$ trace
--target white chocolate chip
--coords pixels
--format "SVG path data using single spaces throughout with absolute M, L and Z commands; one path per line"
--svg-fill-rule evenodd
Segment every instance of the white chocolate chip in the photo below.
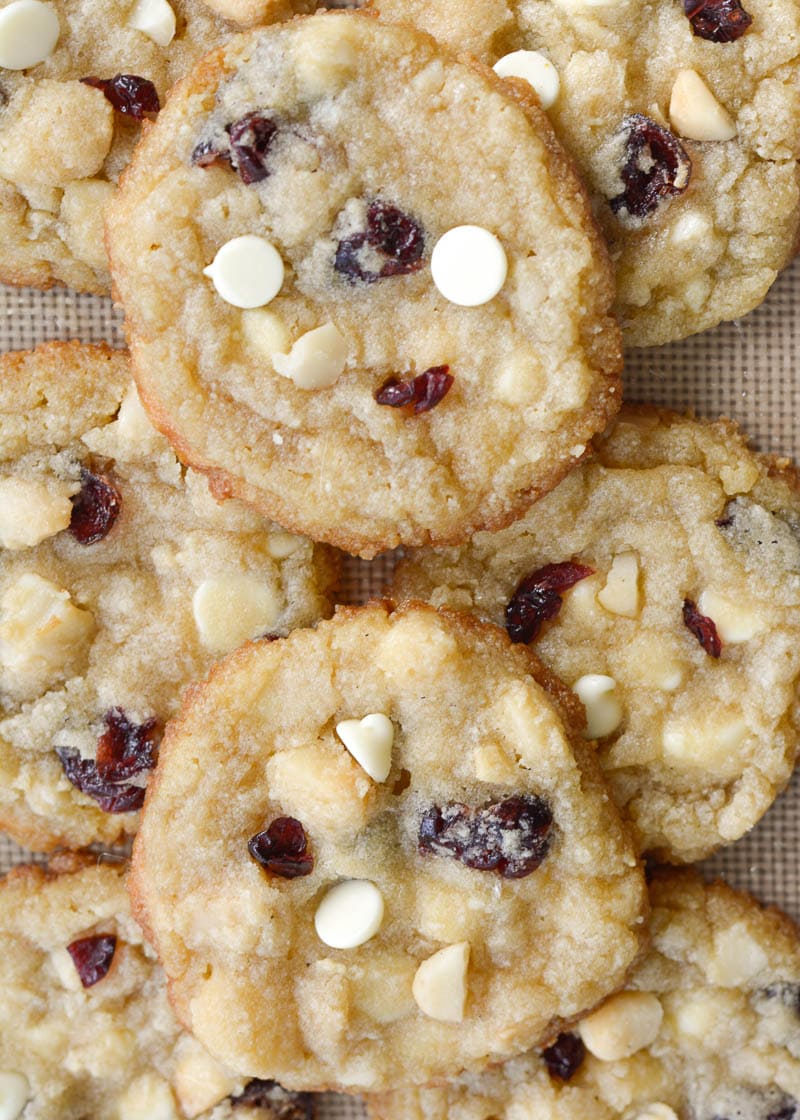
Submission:
M 688 768 L 698 767 L 721 777 L 737 774 L 740 769 L 740 748 L 749 733 L 748 725 L 741 717 L 732 715 L 728 718 L 717 716 L 701 721 L 694 719 L 676 720 L 665 727 L 662 738 L 663 749 L 670 764 Z
M 690 210 L 682 214 L 677 220 L 671 230 L 670 239 L 676 244 L 683 244 L 699 240 L 708 236 L 713 230 L 710 220 L 704 215 L 696 211 Z
M 266 549 L 270 556 L 276 559 L 284 559 L 296 552 L 303 544 L 303 538 L 299 536 L 285 532 L 276 532 L 270 534 L 266 542 Z
M 431 257 L 431 272 L 435 286 L 448 301 L 459 306 L 470 307 L 479 306 L 492 300 L 502 288 L 507 276 L 507 260 L 504 248 L 495 235 L 482 227 L 470 224 L 451 228 L 436 242 Z
M 639 575 L 639 563 L 637 555 L 631 551 L 614 556 L 604 587 L 597 593 L 597 599 L 605 609 L 618 615 L 631 618 L 637 617 L 640 611 L 640 599 L 638 583 Z
M 72 505 L 68 494 L 46 485 L 43 481 L 6 478 L 0 480 L 0 546 L 13 551 L 34 546 L 68 527 L 71 519 Z
M 34 573 L 25 573 L 7 588 L 0 601 L 2 620 L 0 627 L 0 665 L 9 670 L 13 677 L 49 681 L 65 674 L 82 655 L 95 631 L 95 624 L 92 612 L 73 605 L 69 592 Z
M 50 955 L 50 961 L 62 986 L 69 991 L 81 991 L 83 986 L 74 961 L 66 948 L 61 947 L 52 951 Z
M 236 1080 L 229 1071 L 207 1053 L 195 1040 L 187 1038 L 182 1052 L 177 1059 L 172 1077 L 173 1088 L 184 1117 L 189 1120 L 212 1109 L 218 1103 L 236 1091 Z
M 663 1017 L 663 1010 L 657 997 L 653 994 L 633 991 L 626 991 L 613 996 L 597 1010 L 579 1023 L 578 1028 L 581 1037 L 588 1050 L 596 1057 L 604 1061 L 615 1061 L 627 1058 L 651 1044 L 658 1035 Z
M 697 72 L 690 69 L 678 71 L 672 90 L 669 108 L 671 126 L 683 137 L 700 141 L 723 141 L 735 138 L 737 131 L 736 125 L 729 113 L 720 103 Z
M 679 1120 L 678 1116 L 670 1106 L 662 1102 L 653 1102 L 648 1104 L 633 1114 L 629 1120 Z
M 128 444 L 137 446 L 143 451 L 154 451 L 162 438 L 151 423 L 143 407 L 135 384 L 131 383 L 124 394 L 117 417 L 117 436 Z
M 768 959 L 764 949 L 753 937 L 744 922 L 739 922 L 715 934 L 713 955 L 705 968 L 706 975 L 711 983 L 724 987 L 738 987 L 746 983 L 767 966 Z
M 584 735 L 586 739 L 598 739 L 609 735 L 618 728 L 623 718 L 622 706 L 615 692 L 617 682 L 612 677 L 601 674 L 587 674 L 578 679 L 573 686 L 573 690 L 578 696 L 586 709 L 587 725 Z
M 30 1097 L 31 1090 L 29 1081 L 24 1074 L 14 1071 L 0 1071 L 0 1120 L 17 1120 L 21 1115 Z
M 262 308 L 258 308 L 244 311 L 241 318 L 242 325 L 246 339 L 255 350 L 271 359 L 273 354 L 286 351 L 289 347 L 291 341 L 289 331 L 282 319 L 273 311 Z
M 272 363 L 278 373 L 292 380 L 299 388 L 306 389 L 328 388 L 337 381 L 344 369 L 348 351 L 347 342 L 333 324 L 329 322 L 303 334 L 294 342 L 289 353 L 272 353 Z
M 282 605 L 274 589 L 257 576 L 241 573 L 206 579 L 196 589 L 192 602 L 193 612 L 199 635 L 204 646 L 216 654 L 229 652 L 247 640 L 262 636 L 272 628 L 279 618 Z
M 674 1013 L 675 1023 L 678 1031 L 681 1035 L 702 1040 L 706 1039 L 719 1024 L 720 1020 L 720 1009 L 713 1000 L 704 995 L 693 996 L 689 995 L 683 997 L 677 1009 Z
M 381 891 L 369 880 L 347 880 L 337 884 L 328 891 L 318 906 L 314 921 L 317 934 L 323 942 L 333 948 L 348 949 L 362 945 L 373 937 L 380 929 L 384 914 L 384 903 Z
M 174 11 L 167 0 L 137 0 L 128 19 L 128 25 L 133 28 L 142 32 L 159 46 L 166 47 L 174 38 L 176 30 L 176 19 Z
M 155 1073 L 145 1073 L 134 1080 L 124 1092 L 118 1103 L 118 1120 L 181 1120 L 171 1089 L 167 1082 Z
M 226 242 L 217 252 L 213 262 L 203 270 L 204 275 L 210 277 L 219 296 L 233 306 L 243 309 L 253 309 L 269 303 L 280 291 L 284 278 L 284 264 L 276 248 L 264 238 L 254 235 L 245 235 Z
M 550 60 L 541 52 L 533 50 L 518 50 L 505 55 L 495 63 L 493 69 L 501 77 L 518 77 L 524 79 L 532 86 L 538 97 L 543 110 L 553 106 L 558 97 L 560 89 L 560 80 L 558 72 Z
M 757 612 L 743 603 L 732 600 L 710 589 L 706 589 L 700 595 L 697 604 L 700 612 L 713 620 L 721 639 L 726 643 L 735 644 L 745 642 L 764 630 L 766 623 Z
M 391 720 L 383 713 L 375 713 L 366 716 L 360 720 L 354 719 L 339 722 L 336 726 L 336 732 L 348 751 L 372 779 L 377 782 L 385 781 L 391 769 L 392 749 L 394 738 L 394 726 Z
M 15 0 L 0 11 L 0 67 L 13 70 L 23 70 L 34 66 L 49 58 L 57 43 L 60 35 L 60 26 L 58 16 L 52 5 L 36 0 Z
M 460 942 L 441 949 L 419 965 L 412 984 L 412 994 L 420 1010 L 433 1019 L 449 1022 L 463 1022 L 467 990 L 467 974 L 470 952 L 469 942 Z

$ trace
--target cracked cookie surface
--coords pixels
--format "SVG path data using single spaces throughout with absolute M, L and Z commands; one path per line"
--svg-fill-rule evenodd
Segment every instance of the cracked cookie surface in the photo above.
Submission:
M 542 660 L 582 697 L 589 714 L 589 730 L 599 740 L 599 759 L 618 803 L 635 828 L 641 849 L 673 862 L 691 862 L 738 838 L 757 822 L 789 780 L 797 753 L 799 720 L 797 686 L 800 669 L 800 501 L 793 467 L 751 453 L 738 429 L 727 421 L 707 423 L 652 409 L 627 406 L 609 432 L 595 441 L 595 453 L 524 517 L 498 534 L 478 533 L 464 550 L 421 550 L 401 563 L 395 577 L 395 593 L 472 611 L 503 626 L 520 641 L 529 641 Z
M 392 612 L 382 605 L 340 610 L 334 619 L 276 642 L 242 648 L 216 667 L 168 729 L 135 846 L 131 887 L 137 915 L 158 947 L 179 1019 L 220 1059 L 249 1076 L 273 1077 L 290 1087 L 366 1090 L 426 1080 L 520 1051 L 562 1019 L 576 1016 L 621 983 L 639 948 L 645 888 L 627 837 L 589 750 L 570 729 L 574 698 L 525 650 L 513 648 L 500 630 L 465 616 L 411 603 Z

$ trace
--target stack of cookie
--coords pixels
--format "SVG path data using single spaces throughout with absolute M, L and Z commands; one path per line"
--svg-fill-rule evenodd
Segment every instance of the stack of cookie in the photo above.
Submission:
M 9 69 L 11 97 L 0 113 L 1 219 L 16 247 L 4 278 L 102 291 L 108 282 L 99 213 L 132 355 L 62 343 L 2 359 L 0 378 L 0 825 L 21 842 L 55 855 L 48 870 L 15 872 L 0 891 L 7 1021 L 0 1037 L 0 1120 L 222 1120 L 237 1115 L 308 1119 L 325 1089 L 364 1094 L 376 1119 L 789 1120 L 800 1115 L 800 943 L 788 919 L 686 869 L 644 875 L 643 857 L 679 865 L 697 861 L 751 829 L 789 780 L 800 745 L 800 493 L 791 463 L 754 454 L 734 426 L 621 403 L 622 345 L 671 340 L 752 308 L 788 257 L 798 229 L 800 10 L 789 0 L 626 5 L 537 0 L 472 5 L 396 0 L 381 13 L 333 12 L 276 22 L 308 5 L 226 1 L 221 15 L 260 26 L 239 35 L 216 14 L 145 0 L 110 19 L 123 74 L 80 35 L 92 0 L 59 14 L 42 0 L 15 0 L 0 10 L 0 65 Z M 333 611 L 339 550 L 368 559 L 401 545 L 406 551 L 386 600 Z M 132 870 L 75 853 L 135 834 Z M 56 122 L 34 146 L 29 131 L 61 96 Z M 169 93 L 164 88 L 214 46 Z

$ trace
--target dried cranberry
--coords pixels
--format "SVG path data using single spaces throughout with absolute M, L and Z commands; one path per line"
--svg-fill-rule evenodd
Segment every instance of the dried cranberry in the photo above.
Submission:
M 121 782 L 139 773 L 153 768 L 156 764 L 158 751 L 157 720 L 152 718 L 139 725 L 130 721 L 121 708 L 116 707 L 105 713 L 104 720 L 107 730 L 97 739 L 96 766 L 99 776 L 106 781 Z
M 81 490 L 72 497 L 72 510 L 69 531 L 80 544 L 87 545 L 98 542 L 106 536 L 113 526 L 121 510 L 122 499 L 119 491 L 107 475 L 96 475 L 82 467 L 81 472 Z
M 442 807 L 434 805 L 424 813 L 419 825 L 418 844 L 420 852 L 455 858 L 470 868 L 483 871 L 497 871 L 503 878 L 521 878 L 535 871 L 546 856 L 550 844 L 553 819 L 549 806 L 541 797 L 527 795 L 515 795 L 498 802 L 487 802 L 482 808 L 474 809 L 461 803 L 451 802 Z
M 776 1110 L 769 1113 L 765 1120 L 793 1120 L 797 1113 L 797 1102 L 790 1098 Z
M 361 281 L 371 283 L 380 279 L 415 272 L 423 266 L 424 236 L 422 228 L 416 221 L 397 208 L 374 199 L 367 207 L 367 229 L 338 242 L 333 267 L 351 282 Z
M 518 585 L 505 609 L 505 627 L 513 643 L 529 643 L 537 637 L 543 622 L 556 617 L 563 602 L 561 593 L 595 572 L 592 568 L 570 561 L 546 565 L 525 577 Z
M 722 644 L 715 624 L 711 618 L 702 614 L 698 609 L 694 601 L 685 598 L 683 605 L 683 620 L 685 625 L 695 636 L 707 654 L 714 658 L 719 658 L 722 650 Z
M 94 935 L 75 940 L 66 947 L 69 952 L 84 988 L 91 987 L 105 977 L 109 970 L 115 953 L 117 938 L 113 935 Z
M 248 850 L 253 859 L 267 870 L 283 878 L 292 879 L 310 874 L 314 865 L 313 855 L 309 852 L 306 834 L 301 822 L 291 817 L 278 817 L 270 824 L 267 829 L 253 836 L 248 842 Z
M 145 788 L 134 785 L 114 783 L 101 778 L 94 760 L 82 758 L 78 750 L 70 747 L 56 747 L 55 751 L 61 762 L 65 775 L 75 787 L 95 800 L 104 811 L 110 813 L 121 813 L 138 810 L 144 802 Z
M 193 166 L 198 166 L 203 168 L 213 165 L 217 160 L 224 159 L 230 164 L 230 155 L 228 151 L 220 151 L 214 144 L 212 140 L 208 139 L 201 141 L 196 145 L 191 154 L 190 161 Z
M 277 131 L 277 126 L 272 119 L 257 111 L 253 111 L 228 126 L 232 156 L 232 162 L 244 184 L 256 183 L 268 177 L 269 173 L 265 165 L 271 143 Z
M 542 1051 L 542 1057 L 551 1076 L 565 1082 L 571 1078 L 583 1062 L 585 1055 L 585 1045 L 579 1036 L 569 1033 L 562 1033 L 551 1046 Z
M 769 985 L 764 989 L 762 994 L 769 999 L 773 1000 L 777 1000 L 800 1016 L 800 984 L 794 982 L 784 981 L 780 981 Z
M 409 380 L 402 380 L 396 377 L 390 377 L 374 394 L 377 404 L 400 407 L 411 403 L 415 414 L 430 410 L 442 400 L 452 386 L 454 379 L 449 372 L 449 365 L 428 368 L 422 373 Z
M 620 174 L 625 187 L 623 193 L 610 200 L 611 209 L 616 213 L 624 209 L 632 217 L 642 219 L 654 212 L 663 199 L 680 194 L 687 188 L 691 174 L 691 159 L 677 137 L 670 131 L 644 115 L 636 113 L 623 120 L 622 129 L 625 134 L 626 159 Z
M 709 41 L 720 43 L 731 42 L 740 38 L 748 29 L 752 22 L 752 18 L 737 0 L 683 0 L 684 11 L 690 22 L 695 35 Z
M 123 115 L 142 121 L 148 113 L 159 113 L 160 105 L 158 93 L 153 83 L 149 80 L 136 75 L 126 74 L 118 74 L 110 79 L 103 79 L 93 76 L 80 79 L 82 83 L 101 90 L 116 111 Z
M 254 1079 L 248 1082 L 241 1094 L 230 1098 L 231 1102 L 234 1106 L 245 1106 L 261 1108 L 267 1110 L 272 1120 L 313 1120 L 315 1113 L 314 1094 L 307 1092 L 295 1092 L 284 1089 L 277 1081 Z

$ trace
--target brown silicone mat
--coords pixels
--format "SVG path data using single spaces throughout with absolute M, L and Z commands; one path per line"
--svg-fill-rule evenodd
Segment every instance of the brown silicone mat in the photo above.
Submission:
M 632 351 L 626 357 L 625 392 L 628 399 L 693 410 L 702 417 L 728 416 L 740 422 L 760 451 L 800 456 L 800 384 L 795 381 L 794 358 L 800 344 L 800 259 L 777 281 L 764 305 L 747 317 L 677 344 L 646 351 Z M 800 874 L 796 855 L 800 849 L 800 779 L 796 778 L 757 828 L 703 866 L 709 874 L 722 874 L 731 884 L 751 891 L 764 902 L 778 904 L 800 922 Z M 27 348 L 45 340 L 74 338 L 123 346 L 122 318 L 108 300 L 59 290 L 44 292 L 0 287 L 0 350 Z M 340 602 L 359 603 L 382 590 L 391 572 L 392 557 L 384 557 L 370 563 L 348 559 L 338 593 Z M 328 1096 L 322 1108 L 322 1120 L 354 1120 L 362 1113 L 355 1099 Z M 33 857 L 0 833 L 0 872 Z

